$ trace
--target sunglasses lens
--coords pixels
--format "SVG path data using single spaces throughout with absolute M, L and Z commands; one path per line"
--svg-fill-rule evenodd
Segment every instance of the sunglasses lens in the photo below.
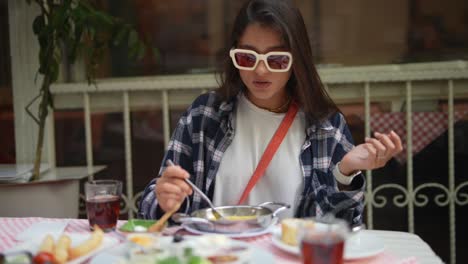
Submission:
M 267 57 L 267 59 L 269 67 L 276 70 L 287 69 L 291 61 L 289 56 L 285 55 L 271 55 Z
M 240 52 L 236 52 L 235 55 L 235 59 L 238 65 L 242 67 L 245 67 L 250 68 L 254 66 L 256 62 L 256 56 L 252 54 Z

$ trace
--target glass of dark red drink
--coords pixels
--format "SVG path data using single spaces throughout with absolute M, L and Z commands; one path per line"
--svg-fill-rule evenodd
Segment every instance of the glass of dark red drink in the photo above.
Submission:
M 85 183 L 85 190 L 87 214 L 91 230 L 93 230 L 94 226 L 96 225 L 106 232 L 111 231 L 115 229 L 120 212 L 120 200 L 122 192 L 122 182 L 115 180 L 93 180 Z
M 344 248 L 346 236 L 350 233 L 346 222 L 340 219 L 329 218 L 327 219 L 314 219 L 315 223 L 313 227 L 308 226 L 301 229 L 301 235 L 300 239 L 301 243 L 301 253 L 304 264 L 340 264 L 344 263 Z

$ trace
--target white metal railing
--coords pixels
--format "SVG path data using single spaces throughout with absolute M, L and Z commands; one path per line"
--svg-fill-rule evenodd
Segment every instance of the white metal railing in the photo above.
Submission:
M 433 199 L 438 206 L 449 206 L 450 232 L 450 255 L 451 263 L 455 263 L 456 258 L 455 223 L 455 205 L 468 205 L 468 194 L 463 192 L 463 188 L 468 187 L 468 181 L 455 186 L 454 175 L 454 99 L 468 98 L 468 61 L 452 61 L 450 62 L 418 63 L 410 64 L 333 68 L 319 69 L 319 74 L 334 100 L 338 103 L 362 103 L 365 108 L 365 135 L 370 136 L 371 102 L 389 102 L 393 111 L 401 108 L 402 104 L 406 102 L 406 118 L 407 176 L 406 187 L 396 184 L 384 184 L 373 189 L 371 171 L 367 171 L 367 186 L 366 197 L 367 223 L 369 228 L 373 228 L 373 207 L 384 207 L 387 203 L 387 198 L 377 194 L 384 189 L 395 189 L 403 194 L 394 197 L 393 202 L 397 207 L 408 207 L 408 231 L 414 233 L 414 206 L 422 207 L 426 205 L 429 199 L 426 195 L 419 193 L 422 189 L 437 188 L 443 191 L 445 195 L 438 195 Z M 124 210 L 131 218 L 136 210 L 136 202 L 142 192 L 133 195 L 133 184 L 130 121 L 130 111 L 152 107 L 161 108 L 163 113 L 163 130 L 165 147 L 170 137 L 169 114 L 170 107 L 186 107 L 198 94 L 209 89 L 216 89 L 218 85 L 214 74 L 201 74 L 199 75 L 181 75 L 108 79 L 99 80 L 96 86 L 90 86 L 86 83 L 69 83 L 57 84 L 52 87 L 56 109 L 83 109 L 85 114 L 86 150 L 87 166 L 91 168 L 93 163 L 90 116 L 92 112 L 103 111 L 122 111 L 124 119 L 124 132 L 127 190 L 124 198 L 126 206 Z M 448 187 L 438 183 L 428 182 L 418 186 L 413 186 L 412 133 L 412 120 L 413 104 L 423 100 L 447 100 L 449 116 L 448 135 L 449 144 L 448 157 L 449 166 L 448 175 Z

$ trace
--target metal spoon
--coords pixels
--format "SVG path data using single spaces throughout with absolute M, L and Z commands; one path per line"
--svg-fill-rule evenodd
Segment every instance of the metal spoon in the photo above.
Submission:
M 193 190 L 199 194 L 208 204 L 211 207 L 213 215 L 215 218 L 215 220 L 225 219 L 225 218 L 220 212 L 216 210 L 210 199 L 192 182 L 188 179 L 185 179 L 185 182 L 191 186 Z M 169 159 L 167 159 L 166 164 L 169 166 L 174 166 L 174 163 Z

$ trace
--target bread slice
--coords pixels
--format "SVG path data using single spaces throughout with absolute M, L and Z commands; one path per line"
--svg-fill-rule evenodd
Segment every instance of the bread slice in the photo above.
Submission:
M 281 221 L 281 240 L 285 243 L 292 246 L 297 246 L 299 242 L 299 230 L 302 228 L 314 228 L 315 223 L 314 221 L 310 219 L 291 218 L 287 218 Z

